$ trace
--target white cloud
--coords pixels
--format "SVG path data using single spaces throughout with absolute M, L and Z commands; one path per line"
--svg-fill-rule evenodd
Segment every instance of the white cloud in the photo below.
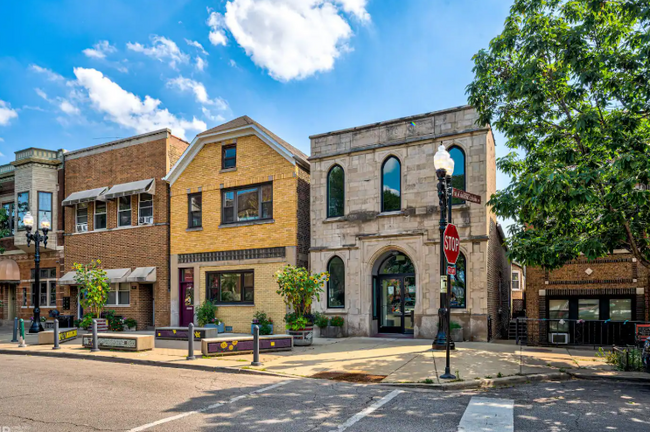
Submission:
M 30 64 L 29 69 L 42 74 L 46 75 L 47 79 L 50 81 L 61 82 L 65 81 L 65 78 L 59 74 L 56 73 L 50 70 L 51 69 L 44 68 L 35 64 Z
M 167 86 L 171 88 L 176 88 L 182 91 L 190 91 L 194 94 L 196 101 L 203 105 L 212 106 L 220 110 L 224 110 L 228 109 L 228 105 L 226 101 L 221 98 L 210 99 L 204 85 L 200 82 L 180 76 L 176 78 L 168 80 Z
M 150 57 L 155 58 L 160 61 L 169 61 L 169 65 L 174 69 L 178 63 L 184 64 L 189 62 L 190 57 L 179 49 L 175 42 L 162 36 L 153 35 L 150 37 L 152 44 L 150 47 L 146 47 L 139 43 L 127 43 L 127 49 L 137 52 L 140 52 Z
M 195 63 L 196 69 L 202 72 L 207 65 L 207 61 L 206 61 L 202 58 L 200 56 L 196 56 Z
M 10 107 L 9 103 L 8 103 L 0 99 L 0 125 L 4 126 L 9 124 L 10 120 L 18 117 L 18 113 Z
M 208 20 L 206 21 L 207 25 L 211 28 L 209 35 L 209 39 L 212 44 L 216 46 L 221 45 L 227 45 L 227 40 L 226 35 L 224 30 L 225 28 L 225 24 L 223 16 L 220 14 L 212 11 L 208 7 L 208 11 L 210 14 Z
M 282 81 L 305 78 L 316 73 L 333 69 L 335 60 L 343 53 L 351 49 L 346 43 L 353 34 L 346 15 L 352 15 L 363 22 L 369 22 L 370 16 L 365 8 L 367 0 L 231 0 L 227 2 L 225 15 L 210 11 L 210 16 L 207 23 L 210 27 L 210 40 L 215 45 L 226 44 L 226 28 L 257 65 L 266 69 L 273 78 Z
M 232 59 L 231 60 L 230 58 L 229 63 L 231 67 L 235 67 L 235 68 L 237 67 L 237 63 Z
M 205 116 L 205 117 L 214 122 L 221 123 L 225 121 L 225 117 L 220 114 L 214 115 L 213 114 L 208 108 L 204 107 L 202 107 L 202 111 Z
M 79 84 L 88 92 L 88 96 L 95 110 L 104 114 L 106 118 L 120 125 L 134 130 L 138 133 L 143 133 L 163 128 L 170 128 L 175 134 L 185 140 L 187 130 L 202 131 L 208 128 L 204 122 L 194 118 L 190 121 L 173 115 L 166 109 L 159 108 L 161 101 L 146 95 L 144 100 L 134 94 L 127 91 L 95 69 L 75 68 L 74 73 Z
M 97 43 L 93 45 L 93 48 L 84 49 L 82 52 L 88 57 L 91 58 L 102 59 L 106 58 L 106 55 L 117 51 L 118 50 L 107 41 L 105 40 Z
M 0 153 L 0 157 L 4 157 L 5 156 L 1 151 Z M 0 142 L 3 142 L 4 140 L 0 138 Z
M 34 89 L 38 96 L 47 101 L 51 101 L 50 100 L 45 92 L 39 88 L 36 88 Z
M 198 41 L 194 41 L 187 39 L 185 39 L 186 43 L 191 46 L 195 47 L 203 54 L 207 56 L 208 55 L 209 55 L 207 51 L 204 48 Z
M 59 108 L 65 113 L 69 115 L 76 115 L 80 114 L 80 110 L 76 106 L 72 105 L 68 100 L 62 99 L 59 105 Z

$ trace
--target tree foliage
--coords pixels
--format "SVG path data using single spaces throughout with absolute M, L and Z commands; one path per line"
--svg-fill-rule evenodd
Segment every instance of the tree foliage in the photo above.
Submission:
M 3 238 L 9 235 L 9 215 L 8 215 L 6 210 L 5 209 L 0 207 L 0 238 Z M 0 243 L 0 254 L 4 253 L 4 249 Z
M 628 249 L 645 267 L 650 267 L 650 190 L 650 11 L 649 0 L 515 0 L 502 33 L 491 41 L 489 47 L 474 56 L 475 79 L 468 87 L 469 102 L 477 108 L 482 123 L 490 123 L 505 134 L 508 147 L 516 151 L 498 160 L 498 167 L 513 178 L 510 186 L 494 195 L 488 202 L 499 216 L 513 219 L 508 245 L 512 258 L 527 264 L 556 268 L 582 254 L 593 260 L 620 248 Z
M 75 280 L 80 289 L 81 294 L 80 298 L 80 302 L 83 308 L 89 309 L 94 317 L 99 318 L 102 310 L 107 301 L 110 288 L 105 270 L 100 267 L 101 261 L 99 260 L 93 261 L 89 264 L 85 264 L 74 263 L 72 268 L 76 271 Z
M 319 273 L 311 273 L 306 269 L 302 267 L 295 267 L 291 265 L 286 265 L 283 269 L 278 271 L 275 276 L 278 284 L 277 294 L 282 297 L 286 305 L 293 310 L 293 314 L 288 314 L 291 318 L 287 320 L 288 328 L 297 330 L 305 327 L 307 323 L 305 316 L 309 310 L 314 299 L 320 300 L 320 295 L 323 291 L 323 286 L 329 279 L 329 275 L 327 272 Z

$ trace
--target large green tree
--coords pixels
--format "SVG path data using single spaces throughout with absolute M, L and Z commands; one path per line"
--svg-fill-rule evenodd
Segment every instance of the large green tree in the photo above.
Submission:
M 556 268 L 582 254 L 591 259 L 603 256 L 617 249 L 628 249 L 645 267 L 650 267 L 650 84 L 650 0 L 515 0 L 502 33 L 491 41 L 489 47 L 475 55 L 475 79 L 467 88 L 470 103 L 476 107 L 482 122 L 491 124 L 505 134 L 507 146 L 515 151 L 498 160 L 498 167 L 513 178 L 506 190 L 498 191 L 489 201 L 498 216 L 514 219 L 507 241 L 512 258 L 529 265 Z

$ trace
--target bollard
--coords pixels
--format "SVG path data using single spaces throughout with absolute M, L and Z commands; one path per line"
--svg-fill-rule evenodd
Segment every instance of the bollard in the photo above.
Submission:
M 18 328 L 19 322 L 17 317 L 15 317 L 14 320 L 14 324 L 12 338 L 11 342 L 18 342 Z
M 97 320 L 93 318 L 92 323 L 92 347 L 90 351 L 92 352 L 96 352 L 100 351 L 98 347 L 98 341 Z
M 58 319 L 54 319 L 54 345 L 52 349 L 56 350 L 60 349 L 59 342 L 59 323 Z
M 20 319 L 20 342 L 19 347 L 26 347 L 25 338 L 24 320 L 22 319 Z
M 253 357 L 253 362 L 250 364 L 253 366 L 260 366 L 263 364 L 260 362 L 259 355 L 259 326 L 255 324 L 254 329 L 254 336 Z
M 188 356 L 185 358 L 188 360 L 195 360 L 196 358 L 194 355 L 194 325 L 193 323 L 189 323 L 188 328 Z

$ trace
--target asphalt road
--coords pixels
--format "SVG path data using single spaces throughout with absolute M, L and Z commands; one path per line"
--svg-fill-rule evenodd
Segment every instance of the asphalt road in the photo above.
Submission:
M 452 392 L 404 390 L 386 386 L 346 384 L 329 381 L 196 371 L 80 360 L 24 356 L 0 355 L 0 432 L 121 430 L 180 431 L 335 431 L 365 432 L 372 431 L 533 431 L 647 431 L 650 423 L 650 386 L 582 381 L 547 383 L 479 392 Z

